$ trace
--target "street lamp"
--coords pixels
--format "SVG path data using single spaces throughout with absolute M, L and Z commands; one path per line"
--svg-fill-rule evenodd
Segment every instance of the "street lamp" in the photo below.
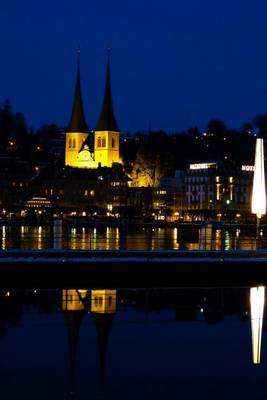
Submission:
M 264 159 L 264 155 L 263 138 L 257 138 L 256 141 L 255 158 L 253 182 L 252 197 L 252 203 L 251 210 L 253 214 L 256 214 L 257 222 L 256 238 L 258 238 L 260 219 L 266 212 L 266 195 L 265 180 Z

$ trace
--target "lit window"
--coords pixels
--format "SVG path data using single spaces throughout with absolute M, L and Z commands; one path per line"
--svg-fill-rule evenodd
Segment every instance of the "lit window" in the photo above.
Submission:
M 85 190 L 84 192 L 84 196 L 88 196 L 88 190 Z

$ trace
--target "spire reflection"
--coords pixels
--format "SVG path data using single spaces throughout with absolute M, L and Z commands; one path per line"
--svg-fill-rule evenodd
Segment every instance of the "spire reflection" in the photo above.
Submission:
M 69 351 L 70 367 L 70 392 L 73 397 L 75 393 L 75 375 L 76 359 L 79 336 L 79 333 L 85 311 L 85 305 L 87 290 L 75 289 L 62 290 L 62 310 L 64 314 L 68 332 Z
M 265 287 L 262 286 L 258 287 L 252 287 L 250 290 L 250 296 L 251 318 L 251 322 L 252 342 L 253 364 L 260 364 L 261 350 L 262 329 L 263 317 L 264 308 L 265 294 Z
M 108 345 L 108 340 L 110 332 L 113 319 L 116 312 L 117 298 L 117 291 L 112 289 L 103 289 L 99 290 L 91 290 L 91 312 L 95 323 L 97 334 L 99 353 L 100 379 L 100 384 L 103 388 L 104 383 L 106 360 L 107 351 Z

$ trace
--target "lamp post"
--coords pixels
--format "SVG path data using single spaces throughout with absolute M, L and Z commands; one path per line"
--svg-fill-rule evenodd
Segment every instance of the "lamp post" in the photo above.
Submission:
M 257 221 L 256 230 L 256 238 L 258 241 L 259 231 L 260 219 L 266 212 L 266 194 L 265 181 L 264 158 L 264 146 L 262 138 L 257 138 L 256 141 L 255 157 L 254 170 L 253 182 L 252 197 L 252 203 L 251 210 L 253 214 L 256 214 Z

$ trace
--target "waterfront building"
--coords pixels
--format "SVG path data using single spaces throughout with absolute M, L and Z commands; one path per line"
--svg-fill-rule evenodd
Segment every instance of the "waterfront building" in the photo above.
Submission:
M 243 166 L 230 164 L 228 163 L 211 162 L 207 163 L 189 164 L 185 174 L 184 182 L 185 214 L 190 218 L 197 220 L 205 220 L 210 218 L 221 219 L 229 218 L 238 220 L 242 217 L 248 218 L 250 214 L 250 203 L 252 186 L 253 172 L 253 166 Z
M 65 148 L 65 166 L 76 168 L 83 168 L 95 169 L 99 167 L 111 167 L 115 163 L 121 163 L 119 154 L 120 146 L 120 135 L 118 125 L 114 114 L 111 88 L 110 65 L 110 60 L 108 59 L 107 65 L 105 89 L 102 110 L 94 133 L 88 126 L 85 117 L 82 96 L 80 69 L 80 63 L 78 59 L 76 83 L 72 114 L 66 133 Z
M 102 216 L 111 217 L 116 214 L 120 214 L 120 208 L 127 205 L 128 176 L 123 172 L 121 165 L 117 166 L 94 169 L 65 168 L 59 171 L 51 170 L 44 171 L 31 183 L 30 188 L 32 196 L 36 196 L 36 193 L 43 197 L 48 198 L 52 205 L 52 210 L 55 214 L 62 213 L 67 216 L 78 217 Z

